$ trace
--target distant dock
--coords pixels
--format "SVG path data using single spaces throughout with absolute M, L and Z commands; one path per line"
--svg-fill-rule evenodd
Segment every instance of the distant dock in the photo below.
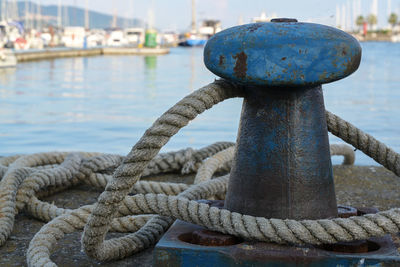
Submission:
M 169 48 L 132 48 L 126 47 L 128 48 L 122 47 L 104 47 L 106 48 L 102 48 L 102 54 L 105 55 L 162 55 L 167 54 L 170 52 Z
M 78 49 L 61 48 L 57 48 L 38 50 L 16 51 L 15 55 L 18 61 L 18 62 L 22 62 L 42 60 L 71 57 L 83 57 L 103 55 L 162 55 L 167 54 L 170 52 L 169 48 L 142 48 L 120 47 L 104 47 L 100 48 Z

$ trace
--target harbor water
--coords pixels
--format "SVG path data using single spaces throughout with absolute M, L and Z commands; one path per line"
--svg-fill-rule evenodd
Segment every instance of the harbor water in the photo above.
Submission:
M 126 155 L 148 127 L 165 111 L 187 94 L 213 81 L 216 77 L 205 68 L 202 59 L 202 48 L 173 48 L 170 54 L 161 56 L 98 56 L 82 58 L 68 58 L 21 63 L 14 69 L 0 69 L 0 155 L 4 156 L 8 155 L 52 151 L 93 151 Z M 392 147 L 395 151 L 400 152 L 400 43 L 362 43 L 363 55 L 360 68 L 355 74 L 343 80 L 323 86 L 326 108 Z M 166 146 L 162 151 L 169 151 L 189 147 L 199 148 L 217 141 L 235 141 L 241 109 L 241 99 L 231 99 L 220 104 L 201 115 L 178 133 Z M 377 165 L 373 161 L 357 150 L 356 155 L 356 165 Z M 340 139 L 330 135 L 330 143 L 342 143 Z M 341 163 L 341 158 L 333 157 L 333 163 Z

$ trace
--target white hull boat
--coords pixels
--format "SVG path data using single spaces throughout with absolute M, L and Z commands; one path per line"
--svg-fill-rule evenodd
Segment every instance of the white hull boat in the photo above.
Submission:
M 12 50 L 6 49 L 0 49 L 0 68 L 5 68 L 16 67 L 17 63 L 17 59 Z

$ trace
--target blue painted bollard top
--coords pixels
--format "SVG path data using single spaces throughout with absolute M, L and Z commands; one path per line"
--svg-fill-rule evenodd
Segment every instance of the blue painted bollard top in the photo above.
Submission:
M 207 68 L 218 76 L 241 83 L 249 85 L 286 86 L 312 86 L 332 82 L 343 78 L 353 73 L 359 67 L 361 56 L 361 48 L 357 40 L 349 34 L 335 28 L 318 24 L 309 23 L 287 22 L 276 21 L 278 22 L 248 24 L 227 29 L 215 35 L 208 41 L 204 51 L 204 61 Z

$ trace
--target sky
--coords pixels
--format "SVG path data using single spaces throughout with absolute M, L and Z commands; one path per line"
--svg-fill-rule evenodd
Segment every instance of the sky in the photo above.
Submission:
M 198 22 L 204 19 L 220 19 L 224 28 L 236 25 L 242 16 L 244 23 L 249 23 L 253 17 L 259 16 L 263 10 L 268 15 L 275 14 L 279 17 L 286 17 L 295 18 L 301 21 L 312 21 L 318 23 L 335 26 L 336 22 L 336 6 L 342 7 L 342 5 L 352 6 L 352 2 L 357 0 L 279 0 L 196 0 L 197 20 Z M 88 2 L 89 9 L 111 14 L 116 13 L 121 16 L 133 18 L 133 17 L 148 21 L 150 9 L 154 14 L 154 26 L 161 29 L 182 30 L 189 28 L 191 20 L 191 0 L 37 0 L 33 0 L 42 4 L 56 4 L 60 1 L 65 5 L 76 5 L 82 7 Z M 378 26 L 385 27 L 387 23 L 387 8 L 388 2 L 391 2 L 391 10 L 399 14 L 400 18 L 400 0 L 378 0 Z M 362 15 L 366 16 L 371 13 L 371 8 L 373 0 L 360 0 L 362 8 Z

